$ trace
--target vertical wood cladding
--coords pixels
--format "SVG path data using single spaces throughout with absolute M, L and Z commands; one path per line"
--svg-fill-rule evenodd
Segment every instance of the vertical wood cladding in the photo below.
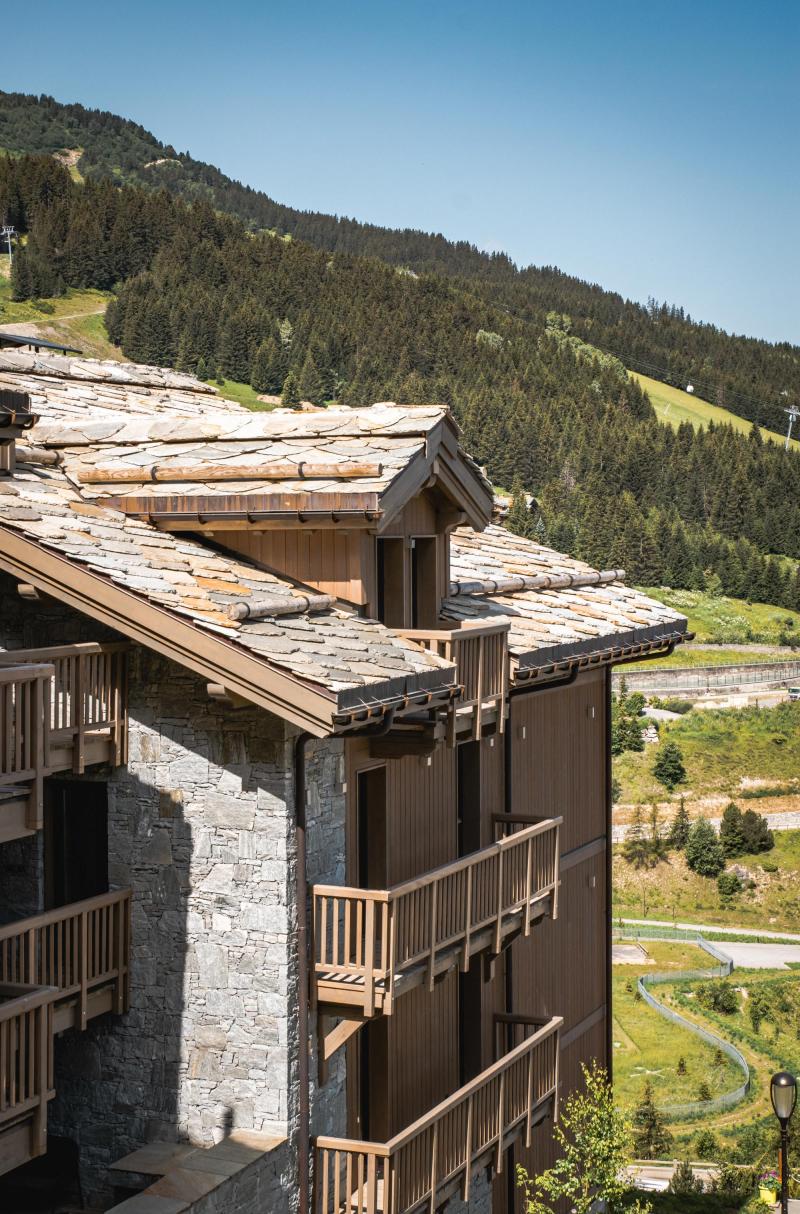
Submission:
M 348 531 L 331 528 L 322 530 L 255 530 L 227 531 L 220 534 L 225 546 L 274 571 L 354 604 L 361 605 L 367 602 L 369 595 L 367 555 L 374 545 L 374 538 L 360 531 Z
M 562 873 L 558 920 L 545 920 L 532 928 L 529 938 L 519 937 L 511 947 L 514 1012 L 548 1017 L 556 1015 L 564 1016 L 563 1033 L 567 1032 L 607 1002 L 606 979 L 607 920 L 606 913 L 605 854 L 601 852 Z
M 512 806 L 514 812 L 564 817 L 560 846 L 563 853 L 604 835 L 606 827 L 605 786 L 605 682 L 604 671 L 582 675 L 571 685 L 514 697 L 511 702 L 512 758 Z
M 573 1091 L 582 1087 L 581 1063 L 589 1064 L 593 1059 L 603 1066 L 607 1066 L 605 1021 L 601 1020 L 573 1042 L 562 1049 L 560 1055 L 559 1094 L 562 1101 Z M 512 1150 L 513 1165 L 519 1164 L 525 1168 L 529 1175 L 535 1175 L 555 1163 L 557 1152 L 552 1137 L 552 1123 L 548 1120 L 534 1131 L 531 1147 L 526 1150 L 523 1142 L 517 1143 Z M 525 1204 L 522 1191 L 515 1187 L 513 1206 L 508 1201 L 508 1182 L 505 1174 L 495 1179 L 493 1190 L 493 1214 L 506 1214 L 510 1207 L 517 1214 L 525 1214 Z

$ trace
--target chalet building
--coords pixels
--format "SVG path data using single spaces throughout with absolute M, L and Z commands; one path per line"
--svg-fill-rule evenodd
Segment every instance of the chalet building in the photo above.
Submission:
M 419 1210 L 519 1211 L 513 1166 L 546 1166 L 558 1100 L 578 1084 L 581 1061 L 609 1063 L 609 690 L 612 665 L 668 652 L 685 637 L 686 620 L 621 583 L 622 571 L 599 572 L 492 525 L 492 486 L 464 451 L 448 410 L 431 406 L 250 413 L 188 376 L 153 368 L 0 349 L 0 1210 L 15 1211 L 33 1173 L 54 1175 L 75 1207 L 153 1214 L 399 1214 Z

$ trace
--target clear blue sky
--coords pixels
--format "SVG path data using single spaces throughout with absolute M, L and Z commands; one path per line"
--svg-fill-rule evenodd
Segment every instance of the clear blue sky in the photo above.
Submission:
M 697 318 L 768 339 L 800 341 L 800 260 L 798 239 L 800 4 L 795 0 L 658 0 L 494 1 L 418 0 L 321 3 L 139 1 L 127 6 L 80 0 L 68 5 L 43 0 L 4 30 L 2 87 L 75 100 L 138 120 L 159 137 L 292 205 L 344 214 L 386 225 L 419 227 L 506 251 L 520 263 L 552 264 L 635 298 L 655 297 L 682 304 Z

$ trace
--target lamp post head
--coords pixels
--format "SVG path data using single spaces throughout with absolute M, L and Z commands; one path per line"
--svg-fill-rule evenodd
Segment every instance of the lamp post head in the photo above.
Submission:
M 772 1105 L 776 1116 L 784 1129 L 791 1118 L 794 1111 L 797 1098 L 797 1079 L 791 1074 L 785 1071 L 776 1073 L 771 1079 L 770 1090 Z

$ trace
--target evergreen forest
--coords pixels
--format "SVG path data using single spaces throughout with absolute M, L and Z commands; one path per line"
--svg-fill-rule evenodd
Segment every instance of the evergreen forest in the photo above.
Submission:
M 800 455 L 763 440 L 757 425 L 745 436 L 726 426 L 672 429 L 658 422 L 647 397 L 617 357 L 585 341 L 573 315 L 558 308 L 524 315 L 503 305 L 474 281 L 436 272 L 414 272 L 361 253 L 324 251 L 304 239 L 282 239 L 215 208 L 206 198 L 190 203 L 170 191 L 116 183 L 105 175 L 79 182 L 51 154 L 0 157 L 0 209 L 23 235 L 14 260 L 12 287 L 16 299 L 53 297 L 72 287 L 114 290 L 105 319 L 110 336 L 130 359 L 178 367 L 203 376 L 249 382 L 260 393 L 281 394 L 285 403 L 338 401 L 356 405 L 391 399 L 404 403 L 445 402 L 452 407 L 464 431 L 466 444 L 497 484 L 534 494 L 532 510 L 514 512 L 517 528 L 600 567 L 624 567 L 631 582 L 713 591 L 800 608 Z
M 87 180 L 133 185 L 156 191 L 163 189 L 187 201 L 205 201 L 216 210 L 238 217 L 251 232 L 270 230 L 329 252 L 374 258 L 412 273 L 448 277 L 459 290 L 465 290 L 520 320 L 542 327 L 549 311 L 570 315 L 574 336 L 620 358 L 628 367 L 680 388 L 691 382 L 700 396 L 768 429 L 785 431 L 787 404 L 800 404 L 800 350 L 796 346 L 728 334 L 711 324 L 695 322 L 682 308 L 650 299 L 645 306 L 549 266 L 519 268 L 505 254 L 486 254 L 470 243 L 410 229 L 392 230 L 342 217 L 294 209 L 226 176 L 218 169 L 164 143 L 138 124 L 108 112 L 61 104 L 51 97 L 0 92 L 0 147 L 15 153 L 58 153 L 66 149 L 78 150 L 77 171 Z

